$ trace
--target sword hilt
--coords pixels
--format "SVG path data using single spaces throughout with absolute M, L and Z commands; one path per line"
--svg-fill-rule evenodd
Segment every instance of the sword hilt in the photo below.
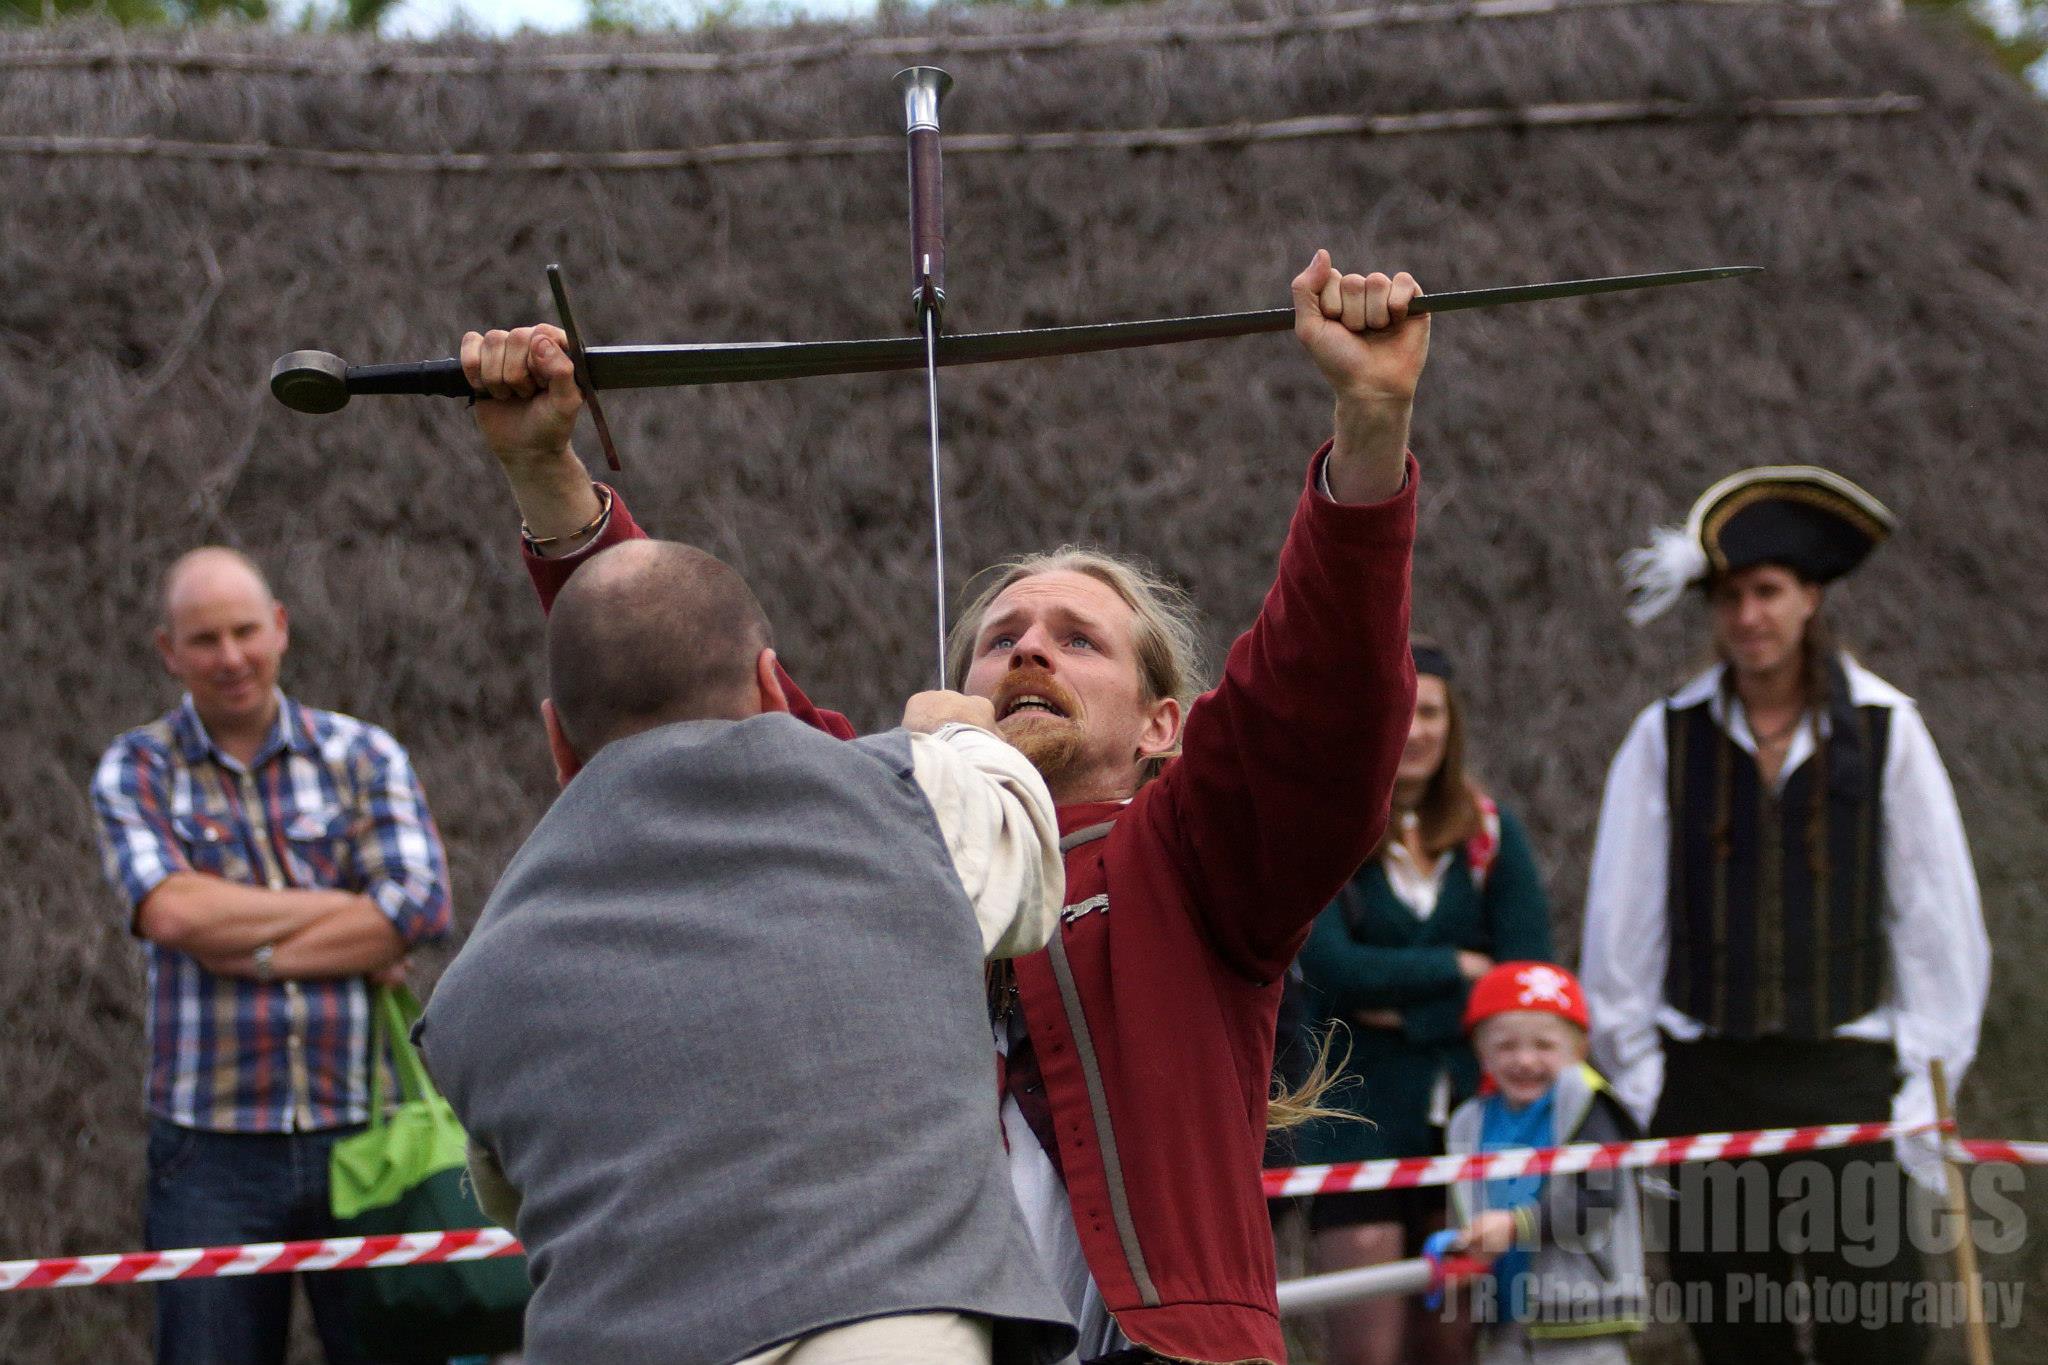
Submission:
M 938 314 L 943 310 L 945 266 L 943 187 L 939 117 L 940 103 L 954 81 L 942 68 L 920 66 L 899 71 L 894 82 L 903 96 L 908 145 L 913 323 L 919 323 L 927 313 Z
M 474 398 L 458 358 L 447 358 L 418 362 L 352 366 L 337 356 L 322 351 L 306 350 L 289 353 L 274 363 L 269 382 L 273 394 L 288 407 L 305 414 L 323 414 L 337 411 L 358 394 L 396 394 Z
M 296 411 L 316 415 L 337 412 L 356 395 L 383 394 L 458 397 L 474 402 L 489 396 L 471 390 L 460 359 L 447 357 L 419 362 L 355 366 L 326 351 L 305 350 L 288 353 L 274 363 L 268 384 L 277 400 Z M 559 265 L 549 264 L 547 271 L 579 387 L 611 470 L 621 467 L 589 370 L 587 355 L 571 311 Z

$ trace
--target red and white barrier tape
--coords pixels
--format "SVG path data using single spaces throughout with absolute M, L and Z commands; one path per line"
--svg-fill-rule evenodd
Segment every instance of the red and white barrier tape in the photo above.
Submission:
M 1938 1124 L 1904 1124 L 1888 1122 L 1771 1129 L 1652 1139 L 1610 1144 L 1580 1144 L 1548 1149 L 1518 1149 L 1457 1156 L 1398 1158 L 1264 1170 L 1264 1191 L 1268 1198 L 1446 1185 L 1460 1181 L 1575 1173 L 1597 1169 L 1643 1168 L 1713 1160 L 1732 1160 L 1877 1143 L 1905 1135 L 1936 1130 Z
M 1939 1128 L 1937 1124 L 1880 1123 L 1757 1130 L 1604 1144 L 1295 1167 L 1262 1172 L 1268 1198 L 1355 1191 L 1440 1186 L 1460 1181 L 1739 1159 L 1877 1143 Z M 508 1230 L 489 1228 L 142 1252 L 0 1261 L 0 1291 L 309 1271 L 417 1265 L 524 1254 L 522 1246 Z M 1959 1156 L 1970 1161 L 2048 1165 L 2048 1142 L 1970 1140 L 1955 1144 Z
M 2048 1165 L 2048 1142 L 1985 1140 L 1963 1140 L 1956 1144 L 1962 1158 L 1975 1163 L 1999 1163 L 2025 1165 Z
M 55 1258 L 0 1261 L 0 1292 L 22 1289 L 205 1278 L 304 1271 L 370 1268 L 471 1260 L 519 1254 L 524 1250 L 510 1231 L 488 1228 Z

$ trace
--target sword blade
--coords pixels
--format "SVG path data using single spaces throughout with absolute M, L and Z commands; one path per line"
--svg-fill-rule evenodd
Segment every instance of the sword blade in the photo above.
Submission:
M 928 364 L 926 337 L 910 336 L 858 340 L 595 347 L 586 352 L 593 385 L 600 389 L 703 385 L 920 369 Z M 1295 318 L 1291 307 L 1236 313 L 939 336 L 928 360 L 934 368 L 1071 355 L 1290 330 Z M 1426 294 L 1411 304 L 1411 312 L 1432 314 L 1568 297 L 1684 285 L 1760 273 L 1761 267 L 1729 266 Z
M 928 417 L 930 472 L 933 522 L 938 686 L 940 691 L 949 690 L 947 651 L 947 592 L 944 553 L 944 518 L 937 399 L 936 347 L 938 336 L 938 309 L 930 306 L 922 308 L 928 389 Z
M 1411 306 L 1411 312 L 1436 313 L 1566 297 L 1638 290 L 1706 282 L 1763 272 L 1762 266 L 1725 266 L 1482 289 L 1423 296 Z

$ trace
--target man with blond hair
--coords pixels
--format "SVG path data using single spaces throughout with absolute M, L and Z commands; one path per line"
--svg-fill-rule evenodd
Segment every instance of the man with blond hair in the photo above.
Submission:
M 1275 1017 L 1283 976 L 1315 916 L 1379 840 L 1415 690 L 1407 642 L 1417 470 L 1405 451 L 1414 391 L 1427 355 L 1428 318 L 1406 316 L 1419 287 L 1408 275 L 1340 275 L 1321 251 L 1293 283 L 1297 336 L 1335 394 L 1335 436 L 1312 456 L 1275 582 L 1257 622 L 1232 648 L 1219 686 L 1200 698 L 1187 606 L 1148 575 L 1110 556 L 1068 550 L 1009 566 L 962 618 L 949 647 L 963 691 L 990 700 L 1003 734 L 1034 760 L 1058 806 L 1069 901 L 1048 949 L 1016 960 L 991 991 L 1010 1173 L 1039 1254 L 1083 1329 L 1079 1361 L 1277 1362 L 1283 1358 L 1271 1238 L 1259 1181 Z M 614 491 L 591 483 L 569 441 L 581 404 L 559 330 L 544 326 L 466 335 L 461 349 L 480 431 L 507 473 L 525 522 L 528 566 L 545 605 L 592 552 L 641 534 Z M 783 675 L 793 714 L 843 738 L 853 734 L 845 718 L 817 708 Z
M 254 562 L 235 550 L 208 546 L 179 558 L 164 577 L 155 645 L 166 671 L 186 689 L 180 704 L 155 722 L 120 736 L 101 759 L 91 787 L 107 878 L 125 902 L 148 969 L 148 1182 L 144 1232 L 150 1249 L 316 1238 L 332 1232 L 327 1175 L 330 1147 L 368 1119 L 369 981 L 395 978 L 414 945 L 446 935 L 451 924 L 443 849 L 406 753 L 383 729 L 289 699 L 276 684 L 289 640 L 287 614 Z M 256 1276 L 159 1284 L 157 1291 L 157 1360 L 171 1365 L 282 1365 L 288 1336 L 293 1276 Z M 305 1281 L 329 1365 L 356 1361 L 339 1278 L 316 1274 Z

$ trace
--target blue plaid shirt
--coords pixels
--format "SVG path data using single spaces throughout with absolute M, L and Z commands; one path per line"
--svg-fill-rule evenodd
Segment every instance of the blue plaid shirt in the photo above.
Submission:
M 451 919 L 444 852 L 406 753 L 388 733 L 364 722 L 283 699 L 277 723 L 252 762 L 245 766 L 213 745 L 188 696 L 181 706 L 152 724 L 123 734 L 102 756 L 92 786 L 106 876 L 134 911 L 169 875 L 193 871 L 256 887 L 341 889 L 370 897 L 408 946 L 447 935 Z M 362 977 L 268 983 L 213 975 L 191 957 L 146 940 L 150 1064 L 146 1095 L 149 1112 L 179 1125 L 216 1131 L 273 1132 L 322 1129 L 362 1122 L 368 1115 L 369 992 Z

